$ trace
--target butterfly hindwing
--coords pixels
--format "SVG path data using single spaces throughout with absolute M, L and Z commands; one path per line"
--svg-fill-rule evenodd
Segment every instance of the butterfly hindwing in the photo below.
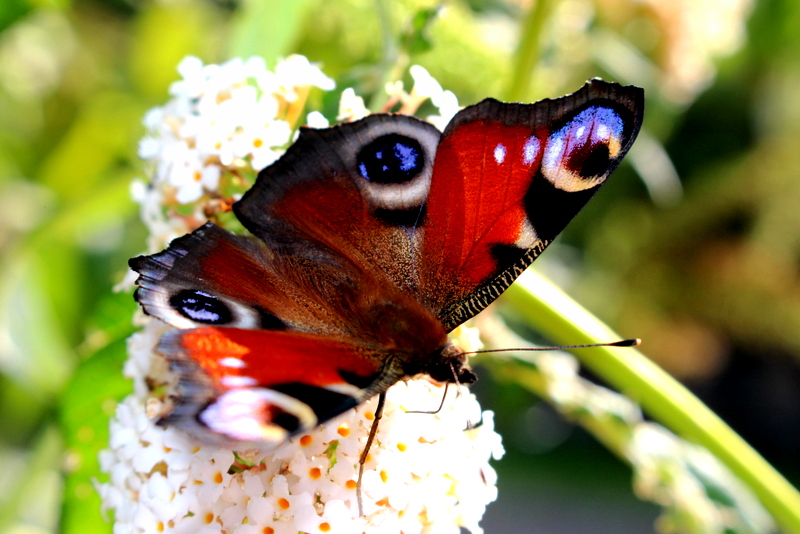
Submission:
M 378 391 L 370 391 L 370 387 L 380 387 L 381 361 L 369 348 L 356 346 L 339 337 L 288 331 L 271 331 L 208 326 L 194 329 L 174 331 L 164 336 L 157 350 L 166 357 L 179 376 L 176 405 L 161 422 L 177 426 L 212 443 L 248 442 L 266 446 L 276 446 L 292 435 L 307 431 L 354 406 Z

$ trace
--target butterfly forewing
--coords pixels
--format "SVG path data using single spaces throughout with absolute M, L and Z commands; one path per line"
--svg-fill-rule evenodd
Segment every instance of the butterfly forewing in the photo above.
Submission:
M 615 169 L 633 142 L 641 124 L 644 96 L 640 89 L 593 80 L 573 95 L 529 105 L 503 103 L 490 99 L 460 111 L 449 124 L 438 147 L 426 212 L 425 230 L 420 265 L 421 293 L 427 305 L 436 312 L 446 327 L 451 329 L 476 314 L 501 294 L 563 229 Z
M 130 267 L 139 273 L 135 297 L 146 313 L 179 328 L 191 328 L 209 325 L 277 330 L 298 329 L 315 332 L 335 333 L 340 331 L 315 294 L 302 290 L 302 281 L 312 277 L 333 281 L 343 270 L 329 264 L 299 264 L 291 258 L 278 258 L 261 240 L 248 236 L 235 235 L 211 223 L 207 223 L 192 233 L 174 240 L 166 250 L 151 256 L 141 256 L 130 260 Z
M 233 208 L 243 225 L 281 254 L 307 257 L 313 261 L 346 261 L 357 267 L 379 272 L 397 286 L 411 292 L 415 291 L 415 226 L 420 225 L 428 195 L 435 151 L 441 134 L 431 125 L 409 116 L 383 114 L 322 130 L 302 129 L 298 139 L 278 162 L 261 172 L 254 187 Z

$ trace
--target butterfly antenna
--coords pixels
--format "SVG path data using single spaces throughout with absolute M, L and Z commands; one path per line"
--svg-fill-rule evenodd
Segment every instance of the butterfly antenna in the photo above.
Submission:
M 440 405 L 435 411 L 407 411 L 404 413 L 430 414 L 435 414 L 439 413 L 442 409 L 445 402 L 449 386 L 449 383 L 445 383 L 445 388 Z
M 364 467 L 370 449 L 378 429 L 378 424 L 382 416 L 384 406 L 386 397 L 386 392 L 379 393 L 378 403 L 365 447 L 359 460 L 359 469 L 356 489 L 358 509 L 360 518 L 364 516 L 363 510 L 362 491 L 362 479 Z
M 500 349 L 491 349 L 465 352 L 464 354 L 472 355 L 473 354 L 493 353 L 504 352 L 522 352 L 545 351 L 600 347 L 632 347 L 641 345 L 641 339 L 636 338 L 634 339 L 628 339 L 614 342 L 591 344 L 565 345 L 563 346 L 537 347 L 510 348 Z

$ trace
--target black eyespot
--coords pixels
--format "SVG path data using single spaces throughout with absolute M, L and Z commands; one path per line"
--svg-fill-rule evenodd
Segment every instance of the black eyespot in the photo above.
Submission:
M 300 421 L 297 416 L 276 406 L 273 405 L 269 407 L 269 422 L 285 429 L 291 434 L 299 430 L 300 428 Z
M 170 304 L 173 308 L 186 317 L 196 322 L 208 324 L 226 324 L 232 322 L 233 317 L 230 309 L 221 301 L 215 297 L 204 292 L 196 290 L 183 290 L 171 297 Z
M 610 162 L 609 147 L 605 144 L 599 144 L 588 148 L 589 150 L 570 160 L 568 167 L 572 170 L 577 170 L 580 176 L 585 177 L 591 177 L 603 175 L 608 169 Z
M 258 312 L 260 321 L 260 326 L 262 329 L 275 330 L 286 330 L 287 326 L 284 322 L 275 315 L 260 307 L 256 307 L 256 311 Z
M 338 393 L 321 387 L 313 386 L 301 383 L 288 383 L 270 386 L 271 389 L 295 398 L 309 406 L 315 413 L 319 421 L 325 421 L 359 404 L 355 397 L 345 394 Z
M 413 139 L 396 134 L 390 134 L 377 139 L 362 149 L 357 158 L 359 172 L 367 180 L 377 183 L 402 183 L 411 180 L 421 172 L 425 164 L 425 155 L 420 143 Z
M 337 370 L 343 380 L 350 384 L 365 390 L 369 386 L 379 377 L 380 373 L 375 373 L 367 376 L 363 376 L 344 370 Z
M 379 208 L 374 210 L 373 214 L 377 219 L 390 226 L 400 226 L 410 228 L 419 227 L 424 223 L 427 215 L 426 206 L 422 205 L 423 206 L 415 207 L 408 209 L 385 209 Z

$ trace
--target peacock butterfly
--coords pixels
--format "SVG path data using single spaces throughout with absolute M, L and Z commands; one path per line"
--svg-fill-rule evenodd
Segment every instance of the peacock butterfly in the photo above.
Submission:
M 619 164 L 640 130 L 644 103 L 642 89 L 594 79 L 569 96 L 528 105 L 486 100 L 457 112 L 442 134 L 429 123 L 404 115 L 378 114 L 327 129 L 301 128 L 298 139 L 277 162 L 260 172 L 254 186 L 232 208 L 251 236 L 233 234 L 210 222 L 173 242 L 162 253 L 130 259 L 130 267 L 139 273 L 135 297 L 145 312 L 177 328 L 163 337 L 158 348 L 179 376 L 175 406 L 160 422 L 181 428 L 209 443 L 277 447 L 292 435 L 307 431 L 412 375 L 425 374 L 440 382 L 468 384 L 476 380 L 462 351 L 449 342 L 447 333 L 494 301 L 564 228 Z

